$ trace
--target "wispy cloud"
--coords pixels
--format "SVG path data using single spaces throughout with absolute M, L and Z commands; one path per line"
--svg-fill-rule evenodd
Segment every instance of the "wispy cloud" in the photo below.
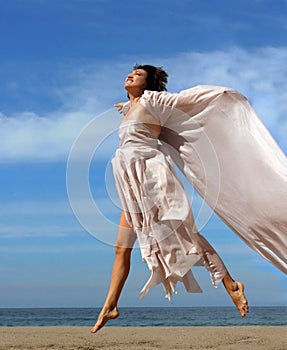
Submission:
M 8 117 L 2 114 L 0 117 L 0 123 L 1 127 L 0 131 L 1 145 L 0 157 L 1 161 L 15 161 L 22 160 L 45 161 L 52 161 L 64 159 L 66 158 L 73 141 L 81 128 L 88 120 L 87 114 L 83 112 L 75 112 L 63 113 L 56 118 L 49 116 L 42 117 L 33 113 L 24 112 L 20 115 Z
M 233 50 L 202 53 L 193 52 L 184 54 L 172 59 L 166 63 L 170 66 L 170 70 L 175 78 L 172 87 L 176 90 L 195 84 L 204 84 L 225 85 L 233 87 L 240 91 L 248 97 L 254 105 L 261 117 L 266 123 L 271 124 L 287 119 L 286 114 L 286 91 L 287 71 L 285 62 L 287 58 L 287 48 L 264 48 L 251 51 L 247 51 L 239 48 L 234 48 Z
M 41 216 L 53 217 L 61 215 L 61 216 L 66 215 L 71 215 L 72 211 L 69 205 L 68 201 L 63 200 L 55 201 L 41 201 L 23 200 L 21 201 L 11 201 L 1 202 L 0 218 L 2 220 L 8 215 L 21 217 L 22 216 L 35 218 Z
M 0 240 L 5 238 L 10 240 L 11 238 L 28 237 L 62 237 L 67 236 L 72 237 L 80 228 L 74 225 L 74 227 L 65 225 L 59 226 L 61 225 L 49 225 L 45 224 L 27 225 L 20 224 L 16 225 L 6 225 L 0 224 Z
M 86 253 L 90 252 L 99 253 L 99 246 L 95 244 L 68 244 L 59 246 L 49 243 L 51 244 L 40 244 L 22 245 L 6 246 L 0 245 L 0 253 L 4 253 L 9 254 L 14 253 L 18 254 L 25 253 L 25 254 L 30 253 L 58 253 L 62 254 L 69 253 L 82 252 Z
M 111 63 L 102 65 L 96 68 L 91 64 L 89 69 L 74 68 L 78 84 L 70 85 L 57 92 L 62 99 L 62 105 L 59 110 L 38 115 L 32 111 L 24 111 L 15 115 L 0 114 L 0 137 L 1 141 L 0 156 L 0 161 L 21 161 L 26 160 L 43 161 L 66 160 L 74 140 L 79 132 L 93 117 L 102 113 L 110 107 L 119 99 L 123 98 L 126 94 L 121 90 L 123 78 L 130 68 L 127 63 L 120 62 L 113 65 L 113 70 L 116 74 L 111 74 Z M 202 84 L 226 85 L 236 88 L 249 98 L 263 121 L 283 148 L 287 149 L 286 133 L 287 125 L 286 87 L 287 83 L 286 63 L 287 59 L 287 48 L 265 48 L 249 51 L 238 48 L 226 51 L 180 53 L 170 58 L 150 57 L 149 62 L 162 65 L 170 72 L 170 82 L 169 87 L 171 91 L 178 91 L 194 85 Z
M 119 208 L 108 198 L 95 198 L 91 201 L 85 200 L 77 200 L 73 203 L 77 208 L 78 222 L 76 219 L 68 201 L 23 201 L 2 203 L 2 208 L 0 214 L 0 239 L 10 239 L 20 237 L 46 237 L 50 238 L 57 237 L 67 237 L 74 238 L 83 233 L 84 229 L 97 239 L 108 244 L 113 244 L 115 239 L 119 213 Z

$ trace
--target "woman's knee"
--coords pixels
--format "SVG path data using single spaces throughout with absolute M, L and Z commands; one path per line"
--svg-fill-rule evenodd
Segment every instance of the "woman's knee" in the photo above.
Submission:
M 130 256 L 132 249 L 131 247 L 127 247 L 116 245 L 115 244 L 114 249 L 115 256 L 120 257 L 121 257 L 125 258 Z

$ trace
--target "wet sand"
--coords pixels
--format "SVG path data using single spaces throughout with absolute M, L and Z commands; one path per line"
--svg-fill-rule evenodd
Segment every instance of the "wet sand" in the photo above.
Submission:
M 287 350 L 287 327 L 257 327 L 253 326 L 241 327 L 105 327 L 96 334 L 90 334 L 88 327 L 64 327 L 0 327 L 0 350 L 23 349 L 48 350 L 92 350 L 97 349 L 108 350 L 125 350 L 129 349 L 134 350 L 169 349 L 178 350 L 197 349 L 240 350 L 238 349 L 251 350 Z

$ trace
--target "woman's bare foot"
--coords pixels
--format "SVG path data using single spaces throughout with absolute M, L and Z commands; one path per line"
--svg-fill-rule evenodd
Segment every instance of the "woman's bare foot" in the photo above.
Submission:
M 249 308 L 248 307 L 248 302 L 244 294 L 244 284 L 240 282 L 234 281 L 232 288 L 227 290 L 232 300 L 240 313 L 242 317 L 245 317 L 248 312 Z
M 98 319 L 95 325 L 91 330 L 92 333 L 96 333 L 98 331 L 105 325 L 107 321 L 117 318 L 119 316 L 119 312 L 116 306 L 115 307 L 111 309 L 107 307 L 103 307 L 103 308 L 98 317 Z

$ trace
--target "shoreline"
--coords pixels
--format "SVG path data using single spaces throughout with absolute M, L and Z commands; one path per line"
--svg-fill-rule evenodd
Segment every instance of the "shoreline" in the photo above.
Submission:
M 119 350 L 133 349 L 134 350 L 156 350 L 161 349 L 184 350 L 188 349 L 201 350 L 207 349 L 212 350 L 238 350 L 244 348 L 244 350 L 287 350 L 287 326 L 183 326 L 129 327 L 111 326 L 105 327 L 96 334 L 90 334 L 90 327 L 80 326 L 17 326 L 15 327 L 0 327 L 0 350 L 17 350 L 21 349 L 38 350 L 84 350 L 99 349 L 106 350 L 110 349 Z

